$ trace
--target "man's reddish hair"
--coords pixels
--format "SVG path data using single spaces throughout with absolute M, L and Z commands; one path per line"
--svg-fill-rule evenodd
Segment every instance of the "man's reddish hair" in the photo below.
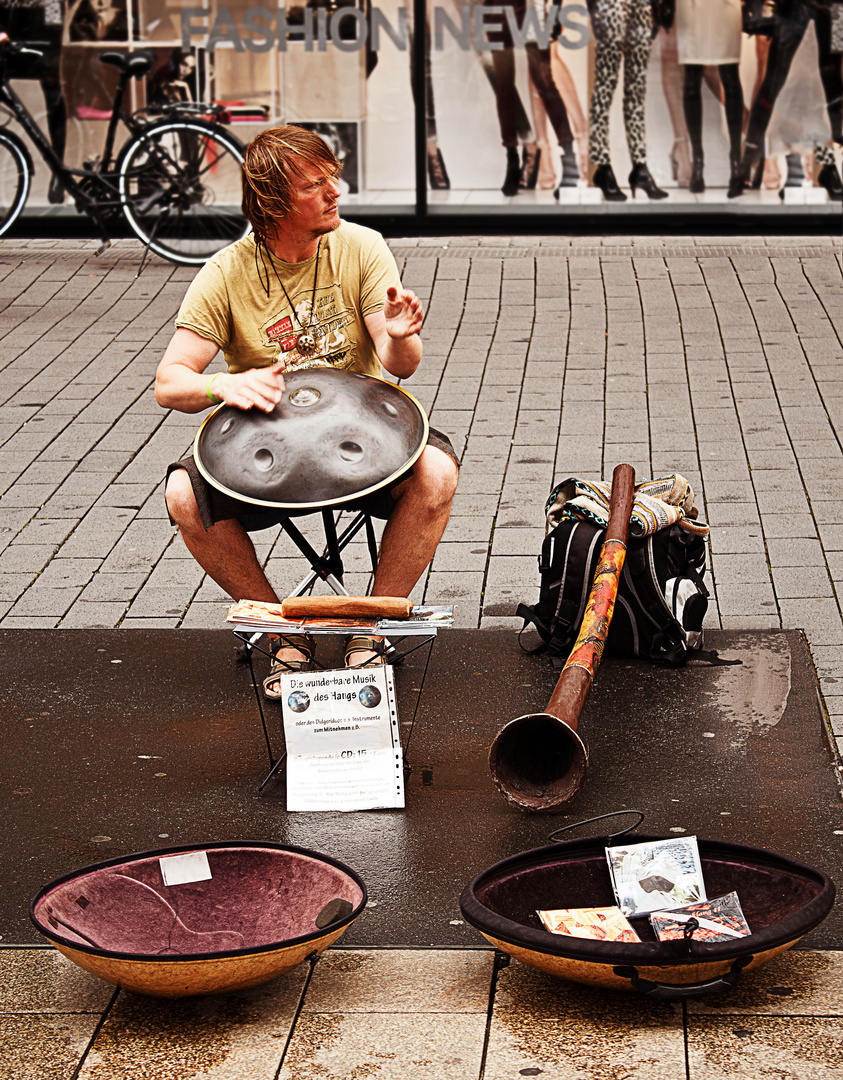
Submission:
M 252 226 L 256 239 L 265 243 L 277 222 L 285 218 L 292 210 L 293 194 L 292 176 L 304 176 L 303 168 L 310 165 L 331 176 L 340 175 L 341 164 L 327 143 L 316 133 L 295 125 L 286 125 L 264 130 L 247 146 L 242 171 L 242 211 Z

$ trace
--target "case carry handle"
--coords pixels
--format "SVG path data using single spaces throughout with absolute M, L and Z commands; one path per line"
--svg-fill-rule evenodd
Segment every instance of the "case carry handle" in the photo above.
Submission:
M 712 994 L 722 994 L 733 988 L 736 984 L 742 971 L 752 960 L 754 956 L 750 955 L 735 960 L 730 970 L 726 974 L 704 982 L 682 985 L 663 984 L 641 978 L 635 967 L 613 967 L 614 974 L 630 980 L 632 989 L 654 1000 L 675 1001 Z

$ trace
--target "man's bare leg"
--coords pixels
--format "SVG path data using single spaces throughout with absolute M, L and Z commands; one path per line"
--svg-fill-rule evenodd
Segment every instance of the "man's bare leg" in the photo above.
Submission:
M 248 599 L 268 603 L 279 603 L 279 598 L 269 582 L 258 560 L 254 546 L 248 533 L 236 519 L 221 521 L 206 530 L 202 522 L 188 475 L 184 468 L 172 472 L 166 486 L 166 501 L 171 516 L 179 527 L 183 541 L 191 554 L 203 570 L 235 600 Z M 278 658 L 285 661 L 305 659 L 298 649 L 286 648 L 277 651 Z M 277 635 L 269 635 L 272 640 Z
M 374 579 L 372 595 L 408 596 L 433 557 L 448 522 L 458 479 L 458 469 L 452 458 L 436 447 L 427 446 L 415 465 L 412 474 L 391 492 L 396 504 L 386 524 L 381 541 L 379 560 Z
M 413 473 L 392 492 L 396 504 L 386 524 L 381 541 L 379 559 L 373 582 L 372 595 L 407 597 L 433 558 L 448 522 L 458 479 L 458 467 L 449 455 L 433 446 L 427 446 L 413 468 Z M 375 655 L 357 653 L 354 663 L 358 665 Z

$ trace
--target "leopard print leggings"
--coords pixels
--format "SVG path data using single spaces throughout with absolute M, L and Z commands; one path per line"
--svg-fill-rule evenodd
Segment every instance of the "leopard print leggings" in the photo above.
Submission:
M 590 156 L 595 165 L 610 165 L 608 134 L 609 112 L 618 81 L 621 59 L 624 63 L 623 111 L 628 147 L 633 164 L 643 164 L 646 160 L 645 115 L 646 80 L 652 34 L 652 13 L 651 0 L 589 0 L 588 5 L 596 42 L 595 63 L 595 80 L 590 113 Z

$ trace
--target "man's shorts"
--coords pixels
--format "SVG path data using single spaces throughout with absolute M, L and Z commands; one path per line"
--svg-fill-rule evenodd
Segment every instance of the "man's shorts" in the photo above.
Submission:
M 237 519 L 248 532 L 255 532 L 270 528 L 295 514 L 288 510 L 257 506 L 228 495 L 209 484 L 201 474 L 192 454 L 168 466 L 167 479 L 174 470 L 184 469 L 189 476 L 201 519 L 206 530 L 220 521 Z M 374 518 L 388 519 L 396 502 L 389 491 L 381 491 L 342 506 L 352 510 L 364 510 Z M 434 428 L 430 428 L 427 445 L 434 446 L 450 456 L 459 468 L 459 463 L 454 449 L 448 437 Z M 396 479 L 392 486 L 392 490 L 413 472 L 411 467 Z

